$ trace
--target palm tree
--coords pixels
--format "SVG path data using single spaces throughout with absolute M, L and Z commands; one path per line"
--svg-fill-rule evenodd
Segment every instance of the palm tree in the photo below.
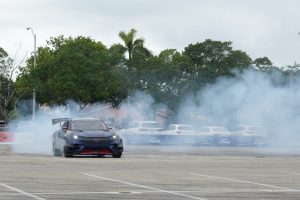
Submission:
M 143 47 L 144 43 L 144 39 L 142 38 L 135 39 L 136 34 L 137 30 L 136 31 L 133 27 L 128 33 L 126 33 L 123 31 L 122 30 L 119 34 L 119 37 L 123 40 L 125 47 L 126 48 L 128 52 L 128 57 L 130 61 L 132 59 L 132 55 L 135 49 L 143 49 L 147 50 Z

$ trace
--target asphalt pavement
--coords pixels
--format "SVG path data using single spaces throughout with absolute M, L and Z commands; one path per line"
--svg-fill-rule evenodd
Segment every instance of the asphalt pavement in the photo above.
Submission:
M 0 156 L 0 200 L 24 200 L 30 199 L 43 200 L 66 199 L 70 200 L 129 199 L 142 199 L 157 200 L 168 199 L 172 200 L 183 199 L 213 200 L 236 199 L 300 199 L 300 154 L 294 149 L 250 148 L 244 147 L 233 148 L 229 147 L 201 147 L 155 146 L 127 146 L 123 157 L 119 159 L 115 158 L 80 157 L 68 158 L 37 154 L 17 154 L 13 152 L 2 152 Z

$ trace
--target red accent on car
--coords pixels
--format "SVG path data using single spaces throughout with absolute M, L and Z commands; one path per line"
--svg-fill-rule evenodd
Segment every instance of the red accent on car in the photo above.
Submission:
M 97 150 L 93 149 L 85 149 L 81 151 L 80 154 L 85 155 L 93 155 L 98 154 L 105 155 L 112 154 L 112 151 L 108 149 L 95 149 Z

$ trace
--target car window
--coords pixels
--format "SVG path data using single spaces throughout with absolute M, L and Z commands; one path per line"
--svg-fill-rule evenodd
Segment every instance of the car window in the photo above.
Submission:
M 71 130 L 80 130 L 84 131 L 93 130 L 107 130 L 107 128 L 103 122 L 99 120 L 76 120 L 71 122 Z
M 64 129 L 68 129 L 69 122 L 67 121 L 65 121 L 62 125 L 61 127 Z
M 194 130 L 193 126 L 180 126 L 179 125 L 178 130 Z

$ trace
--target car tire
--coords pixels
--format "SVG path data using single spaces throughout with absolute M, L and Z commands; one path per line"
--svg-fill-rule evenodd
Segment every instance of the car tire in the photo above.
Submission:
M 69 152 L 66 146 L 65 146 L 63 150 L 62 156 L 65 157 L 72 157 L 73 155 L 73 154 Z
M 111 155 L 114 157 L 112 158 L 121 158 L 122 154 L 122 152 L 120 152 L 116 154 Z
M 56 148 L 54 142 L 53 144 L 53 155 L 56 156 L 60 156 L 61 155 L 60 151 Z

